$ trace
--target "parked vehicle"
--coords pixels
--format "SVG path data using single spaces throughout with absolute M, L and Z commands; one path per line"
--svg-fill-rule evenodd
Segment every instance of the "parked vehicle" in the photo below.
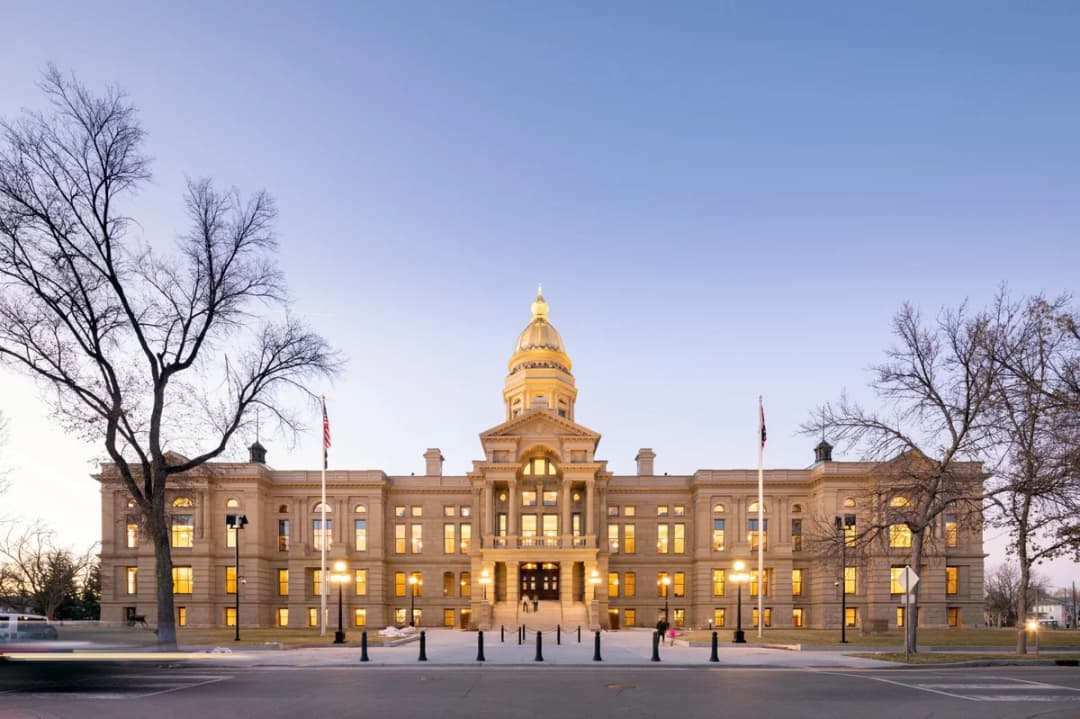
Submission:
M 0 641 L 10 641 L 40 639 L 58 639 L 58 632 L 56 627 L 52 625 L 46 617 L 39 615 L 12 613 L 0 613 Z

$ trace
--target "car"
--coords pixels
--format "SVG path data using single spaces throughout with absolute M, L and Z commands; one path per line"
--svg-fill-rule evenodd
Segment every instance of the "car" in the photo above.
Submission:
M 1049 628 L 1058 629 L 1058 620 L 1054 619 L 1040 619 L 1039 624 L 1041 628 Z
M 0 641 L 6 640 L 11 641 L 47 639 L 54 640 L 58 638 L 58 632 L 55 626 L 51 624 L 46 617 L 37 615 L 10 613 L 0 614 Z

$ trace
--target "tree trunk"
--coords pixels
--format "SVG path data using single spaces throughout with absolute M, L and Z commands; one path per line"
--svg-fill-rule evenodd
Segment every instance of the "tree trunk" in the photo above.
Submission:
M 917 644 L 918 604 L 919 587 L 924 578 L 920 576 L 920 582 L 909 588 L 912 599 L 908 606 L 908 612 L 910 616 L 905 616 L 905 653 L 913 654 L 917 652 Z M 920 571 L 925 529 L 917 532 L 912 532 L 911 559 L 911 568 L 917 575 Z
M 1020 655 L 1027 654 L 1027 641 L 1026 618 L 1028 613 L 1027 598 L 1030 579 L 1030 568 L 1027 559 L 1026 552 L 1020 551 L 1018 559 L 1020 566 L 1020 575 L 1019 590 L 1017 594 L 1017 632 L 1016 653 Z
M 154 522 L 152 531 L 155 554 L 156 586 L 158 616 L 157 621 L 157 633 L 159 649 L 176 650 L 176 635 L 169 526 L 163 522 Z

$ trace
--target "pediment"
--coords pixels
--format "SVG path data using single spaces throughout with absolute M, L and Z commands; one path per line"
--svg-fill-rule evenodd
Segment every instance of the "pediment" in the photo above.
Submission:
M 481 441 L 503 438 L 557 438 L 561 440 L 572 439 L 586 439 L 597 443 L 601 436 L 598 432 L 560 416 L 552 410 L 544 409 L 531 409 L 501 424 L 480 433 Z

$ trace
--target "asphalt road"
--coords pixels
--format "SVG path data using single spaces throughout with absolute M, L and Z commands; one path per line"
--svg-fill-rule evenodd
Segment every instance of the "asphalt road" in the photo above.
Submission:
M 947 718 L 1080 717 L 1080 669 L 1049 667 L 1007 667 L 870 670 L 688 669 L 649 667 L 603 668 L 510 667 L 352 668 L 270 668 L 108 663 L 25 664 L 0 663 L 0 719 L 126 717 L 181 717 L 191 719 L 222 717 L 361 717 L 518 718 L 667 717 L 677 719 L 732 717 L 872 717 L 876 719 Z

